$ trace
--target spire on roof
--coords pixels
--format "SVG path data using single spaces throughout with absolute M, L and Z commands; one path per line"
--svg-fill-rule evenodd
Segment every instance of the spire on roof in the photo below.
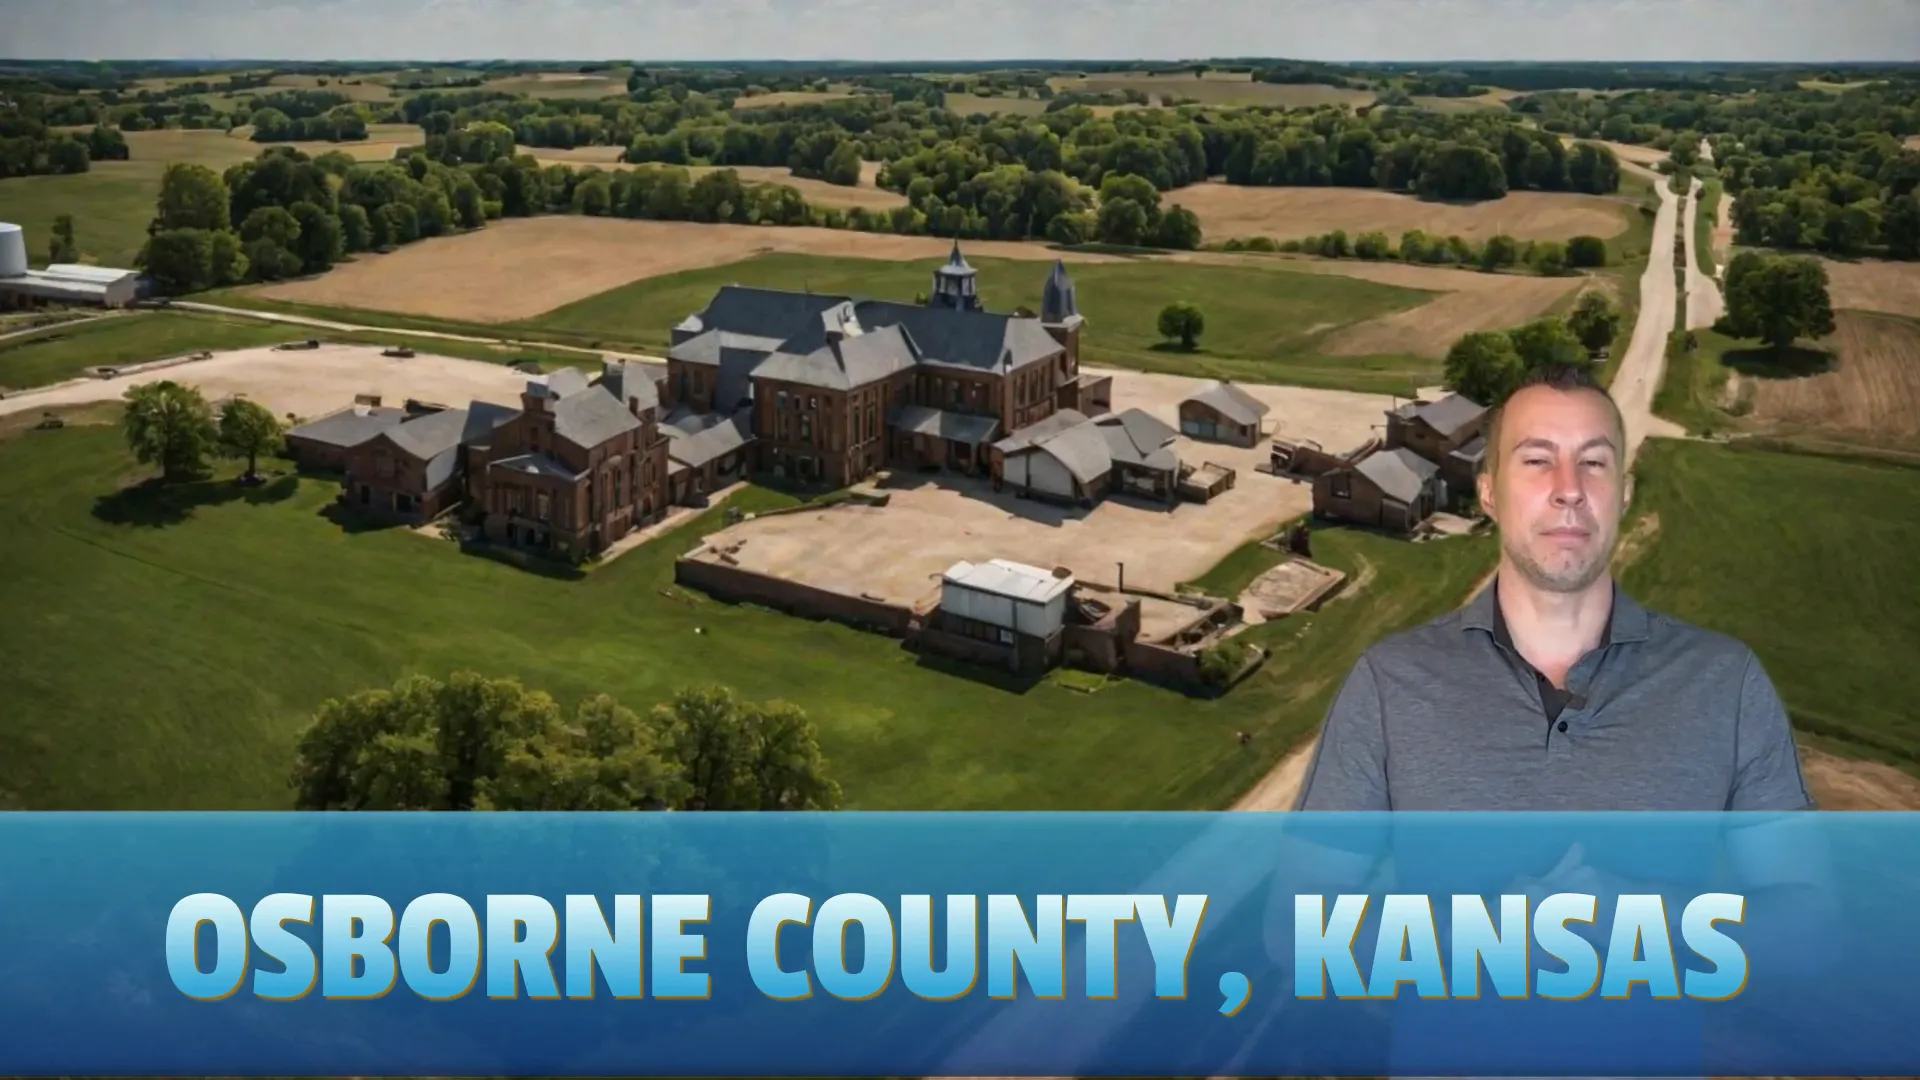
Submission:
M 1078 315 L 1076 289 L 1064 266 L 1064 260 L 1057 260 L 1044 286 L 1041 316 L 1043 322 L 1058 324 Z

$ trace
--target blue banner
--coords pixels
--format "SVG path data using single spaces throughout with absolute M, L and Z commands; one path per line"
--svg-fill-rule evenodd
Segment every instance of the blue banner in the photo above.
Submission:
M 891 1076 L 1891 1075 L 1920 1073 L 1920 815 L 1406 814 L 18 814 L 0 816 L 0 1075 Z

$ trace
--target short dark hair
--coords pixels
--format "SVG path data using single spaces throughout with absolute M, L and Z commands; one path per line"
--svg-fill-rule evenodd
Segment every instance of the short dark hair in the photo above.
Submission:
M 1485 433 L 1486 443 L 1481 462 L 1481 471 L 1491 475 L 1497 470 L 1502 421 L 1506 405 L 1513 395 L 1526 388 L 1544 386 L 1563 392 L 1592 391 L 1604 398 L 1613 417 L 1614 426 L 1624 442 L 1624 416 L 1608 390 L 1595 376 L 1595 365 L 1588 363 L 1564 363 L 1556 362 L 1529 369 L 1505 400 L 1494 410 Z M 1624 454 L 1625 448 L 1623 444 L 1617 449 Z

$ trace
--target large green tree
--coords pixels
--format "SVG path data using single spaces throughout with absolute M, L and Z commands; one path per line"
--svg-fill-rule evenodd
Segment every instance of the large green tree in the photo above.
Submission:
M 218 424 L 218 438 L 221 452 L 231 458 L 244 459 L 247 463 L 244 478 L 249 481 L 257 480 L 257 463 L 260 456 L 276 453 L 283 444 L 284 430 L 278 418 L 269 410 L 255 402 L 235 397 L 224 404 L 220 412 Z
M 204 477 L 208 470 L 208 460 L 219 439 L 211 408 L 197 389 L 168 380 L 138 385 L 127 391 L 123 417 L 124 433 L 129 446 L 140 463 L 161 466 L 163 482 L 171 483 Z
M 691 810 L 833 810 L 841 805 L 841 790 L 826 774 L 813 723 L 797 707 L 785 702 L 753 703 L 740 700 L 727 688 L 712 686 L 684 690 L 653 710 L 653 723 L 664 734 L 687 785 L 684 808 Z
M 1198 337 L 1204 332 L 1205 322 L 1203 313 L 1196 305 L 1186 301 L 1177 301 L 1164 307 L 1158 318 L 1157 328 L 1164 339 L 1180 341 L 1182 348 L 1189 351 L 1194 350 Z
M 1773 349 L 1785 348 L 1799 338 L 1820 338 L 1834 333 L 1835 324 L 1825 267 L 1817 258 L 1798 256 L 1777 256 L 1743 253 L 1730 263 L 1726 277 L 1726 311 L 1714 326 L 1717 331 L 1734 338 L 1757 338 Z
M 221 175 L 204 166 L 190 163 L 175 163 L 168 166 L 163 174 L 155 219 L 148 229 L 150 233 L 179 229 L 219 230 L 230 226 L 229 191 Z
M 1502 403 L 1518 384 L 1524 370 L 1521 359 L 1509 335 L 1501 331 L 1476 331 L 1468 334 L 1456 341 L 1447 354 L 1444 365 L 1444 380 L 1447 387 L 1474 401 L 1492 407 Z
M 1573 311 L 1567 319 L 1567 327 L 1588 351 L 1590 355 L 1608 346 L 1617 334 L 1621 319 L 1620 315 L 1605 294 L 1597 290 L 1590 290 L 1580 296 Z

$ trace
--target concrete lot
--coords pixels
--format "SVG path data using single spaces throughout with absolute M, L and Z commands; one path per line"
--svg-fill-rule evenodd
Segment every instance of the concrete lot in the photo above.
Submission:
M 392 405 L 411 397 L 461 407 L 474 399 L 516 406 L 527 376 L 504 365 L 420 353 L 405 359 L 383 357 L 379 347 L 323 344 L 318 349 L 281 351 L 268 347 L 219 352 L 208 358 L 105 380 L 89 379 L 0 399 L 0 413 L 119 399 L 133 386 L 165 379 L 196 386 L 210 402 L 241 393 L 282 416 L 289 413 L 310 419 L 353 404 L 356 394 L 379 394 Z
M 1184 462 L 1217 461 L 1238 469 L 1237 486 L 1207 504 L 1182 503 L 1169 508 L 1112 496 L 1090 510 L 1060 507 L 991 491 L 990 482 L 942 475 L 901 475 L 889 487 L 891 502 L 886 508 L 852 505 L 744 522 L 714 535 L 710 543 L 727 548 L 744 569 L 785 577 L 846 594 L 867 595 L 910 605 L 924 601 L 939 588 L 940 574 L 956 561 L 1006 558 L 1048 568 L 1063 566 L 1089 581 L 1115 584 L 1123 562 L 1126 584 L 1164 592 L 1200 576 L 1243 542 L 1269 535 L 1277 524 L 1311 509 L 1311 488 L 1254 470 L 1268 455 L 1264 444 L 1248 450 L 1180 438 L 1178 448 Z M 1248 387 L 1275 408 L 1268 419 L 1296 438 L 1311 438 L 1342 449 L 1365 440 L 1391 403 L 1382 396 L 1270 386 Z M 1116 411 L 1139 407 L 1177 427 L 1177 403 L 1201 381 L 1173 376 L 1114 372 L 1113 405 Z

